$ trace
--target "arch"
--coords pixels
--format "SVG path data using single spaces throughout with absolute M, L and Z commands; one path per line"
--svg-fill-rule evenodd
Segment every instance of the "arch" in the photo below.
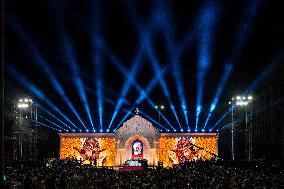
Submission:
M 122 143 L 123 149 L 120 153 L 118 157 L 120 159 L 117 161 L 122 163 L 124 162 L 132 157 L 132 145 L 133 141 L 138 139 L 138 140 L 142 141 L 143 145 L 143 158 L 148 160 L 148 164 L 155 164 L 155 158 L 153 157 L 154 155 L 152 151 L 154 150 L 152 149 L 151 149 L 149 141 L 144 137 L 139 135 L 134 135 L 130 137 L 129 137 L 123 145 Z
M 134 135 L 134 136 L 129 137 L 125 143 L 124 146 L 125 152 L 126 154 L 126 158 L 129 159 L 132 157 L 132 144 L 134 140 L 138 140 L 142 141 L 143 145 L 143 158 L 148 160 L 148 162 L 152 162 L 150 161 L 152 160 L 150 156 L 151 156 L 150 149 L 150 145 L 148 140 L 142 136 L 138 135 Z

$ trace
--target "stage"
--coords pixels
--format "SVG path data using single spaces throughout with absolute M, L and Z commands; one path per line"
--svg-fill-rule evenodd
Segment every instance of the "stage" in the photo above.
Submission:
M 71 158 L 81 160 L 86 163 L 95 162 L 97 166 L 122 166 L 127 160 L 134 159 L 143 159 L 147 160 L 148 165 L 157 166 L 160 161 L 164 167 L 171 166 L 186 161 L 212 159 L 218 157 L 218 133 L 160 133 L 159 130 L 151 125 L 153 124 L 139 115 L 135 115 L 124 123 L 122 127 L 118 129 L 116 133 L 59 133 L 60 139 L 60 159 Z

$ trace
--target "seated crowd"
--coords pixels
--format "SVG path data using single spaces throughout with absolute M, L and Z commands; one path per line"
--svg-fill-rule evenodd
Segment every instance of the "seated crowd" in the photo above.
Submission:
M 60 189 L 71 188 L 148 188 L 284 188 L 284 175 L 279 165 L 269 164 L 260 164 L 256 165 L 249 162 L 242 164 L 233 164 L 225 162 L 211 161 L 186 162 L 171 168 L 164 168 L 158 167 L 145 169 L 137 171 L 117 171 L 116 169 L 108 167 L 99 168 L 88 165 L 81 165 L 80 161 L 68 160 L 54 160 L 51 164 L 36 162 L 29 164 L 18 163 L 11 165 L 5 167 L 4 188 L 27 188 L 31 189 L 36 188 L 49 189 L 56 188 Z

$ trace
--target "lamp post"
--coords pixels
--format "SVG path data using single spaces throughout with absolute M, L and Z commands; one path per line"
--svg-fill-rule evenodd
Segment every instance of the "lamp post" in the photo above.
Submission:
M 232 98 L 232 99 L 233 100 L 228 103 L 231 104 L 231 114 L 232 118 L 231 129 L 232 137 L 231 141 L 232 145 L 231 146 L 232 156 L 232 160 L 235 160 L 234 147 L 234 128 L 235 130 L 234 123 L 234 108 L 238 106 L 241 107 L 245 107 L 245 148 L 246 154 L 248 158 L 249 162 L 251 160 L 252 142 L 252 126 L 251 124 L 249 129 L 248 126 L 248 110 L 247 106 L 250 105 L 253 99 L 251 95 L 247 95 L 249 96 L 237 96 Z M 249 116 L 252 116 L 252 111 L 251 109 L 251 115 Z M 252 109 L 251 106 L 250 108 Z
M 232 98 L 232 102 L 229 102 L 230 105 L 231 103 L 231 154 L 233 162 L 235 160 L 234 151 L 234 102 L 233 104 L 234 98 Z
M 159 124 L 160 124 L 160 120 L 161 112 L 159 111 L 163 111 L 165 108 L 165 106 L 163 105 L 159 105 L 161 106 L 156 105 L 155 108 L 156 110 L 157 108 L 159 120 Z

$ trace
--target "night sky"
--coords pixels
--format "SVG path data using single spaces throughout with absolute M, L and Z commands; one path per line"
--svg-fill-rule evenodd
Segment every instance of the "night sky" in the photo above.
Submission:
M 24 76 L 32 83 L 80 129 L 82 125 L 64 101 L 62 96 L 57 93 L 50 77 L 45 71 L 49 68 L 62 86 L 66 95 L 75 108 L 87 128 L 91 129 L 91 125 L 83 103 L 77 90 L 75 79 L 81 78 L 87 99 L 95 130 L 99 130 L 100 126 L 97 92 L 97 79 L 102 87 L 103 100 L 102 123 L 104 132 L 108 127 L 116 106 L 109 103 L 111 101 L 117 103 L 126 80 L 131 78 L 144 89 L 163 67 L 167 69 L 163 77 L 171 101 L 175 108 L 182 128 L 188 130 L 183 112 L 174 75 L 174 66 L 171 60 L 178 53 L 175 47 L 185 43 L 182 54 L 176 66 L 181 70 L 177 75 L 181 78 L 180 86 L 184 87 L 184 95 L 187 107 L 189 128 L 195 129 L 198 86 L 202 85 L 202 110 L 200 114 L 198 128 L 202 128 L 205 122 L 212 102 L 225 69 L 225 64 L 231 63 L 233 67 L 210 119 L 207 128 L 216 123 L 228 108 L 228 102 L 233 95 L 244 92 L 275 59 L 283 49 L 284 17 L 283 9 L 280 4 L 273 1 L 215 1 L 149 1 L 74 1 L 60 0 L 38 1 L 20 1 L 10 0 L 5 3 L 5 66 L 16 70 L 21 74 L 17 76 L 6 69 L 6 79 L 5 84 L 6 104 L 7 110 L 14 100 L 24 96 L 29 96 L 66 123 L 69 123 L 48 105 L 45 100 L 40 99 L 19 80 Z M 166 96 L 163 91 L 158 81 L 148 95 L 154 104 L 162 104 L 167 108 L 162 112 L 175 129 L 180 129 Z M 141 93 L 131 84 L 125 96 L 127 103 L 123 103 L 116 116 L 111 127 L 111 132 L 119 124 L 126 113 L 121 109 L 129 110 L 135 106 L 135 101 Z M 204 45 L 207 56 L 203 84 L 199 83 L 197 77 L 200 72 L 200 50 Z M 137 107 L 158 122 L 158 112 L 145 100 Z M 100 61 L 96 66 L 93 62 L 97 52 L 93 44 L 96 39 L 100 39 L 107 49 L 100 54 Z M 132 77 L 130 71 L 135 62 L 138 52 L 145 47 L 138 59 L 141 63 L 137 70 L 136 78 Z M 150 49 L 146 42 L 151 44 L 152 55 L 156 57 L 160 68 L 155 69 L 146 51 Z M 124 76 L 119 69 L 112 61 L 112 55 L 117 58 L 128 72 L 128 77 Z M 172 129 L 162 118 L 160 122 L 166 129 Z M 61 124 L 47 114 L 41 113 L 47 118 Z M 39 57 L 43 59 L 47 66 L 38 63 Z M 207 13 L 205 7 L 212 7 Z M 202 42 L 202 35 L 206 41 Z

